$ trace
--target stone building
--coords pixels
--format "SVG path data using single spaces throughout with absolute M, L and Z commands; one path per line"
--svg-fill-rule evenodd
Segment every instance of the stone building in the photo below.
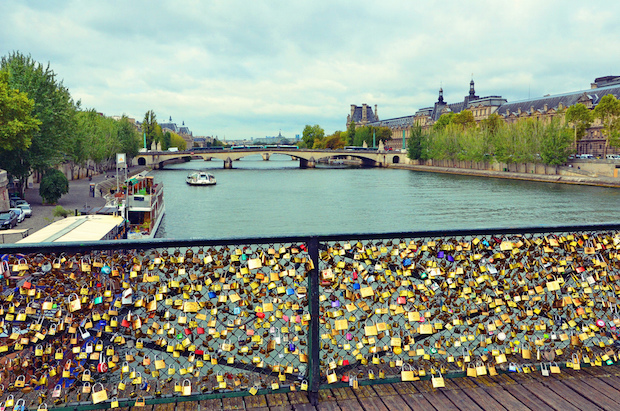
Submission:
M 386 142 L 386 146 L 395 149 L 402 149 L 402 143 L 409 135 L 410 128 L 415 124 L 420 124 L 424 130 L 431 128 L 441 115 L 449 112 L 458 113 L 464 110 L 468 110 L 472 112 L 477 123 L 487 118 L 494 113 L 499 115 L 508 123 L 513 123 L 524 118 L 532 118 L 542 121 L 548 121 L 559 115 L 564 115 L 565 109 L 580 102 L 592 111 L 603 97 L 609 93 L 620 98 L 620 76 L 598 77 L 591 85 L 590 89 L 509 102 L 504 97 L 493 95 L 484 97 L 480 97 L 476 94 L 474 81 L 470 82 L 469 93 L 461 101 L 454 103 L 445 102 L 442 88 L 440 88 L 437 101 L 431 106 L 420 109 L 410 116 L 381 120 L 372 121 L 368 115 L 362 116 L 363 110 L 367 110 L 367 104 L 360 107 L 351 105 L 351 114 L 347 116 L 347 125 L 352 119 L 357 123 L 357 119 L 366 120 L 358 124 L 380 127 L 389 127 L 392 132 L 392 140 Z M 620 152 L 620 150 L 607 147 L 606 139 L 602 132 L 602 127 L 599 121 L 595 121 L 584 137 L 578 142 L 576 150 L 577 154 L 590 154 L 597 156 Z
M 193 138 L 193 134 L 189 127 L 185 126 L 184 121 L 183 121 L 181 126 L 179 126 L 173 122 L 171 117 L 169 117 L 169 121 L 164 123 L 159 123 L 163 133 L 167 131 L 173 132 L 183 138 L 186 143 L 186 147 L 189 148 L 193 147 L 194 143 Z
M 356 127 L 366 126 L 365 125 L 379 121 L 379 118 L 377 112 L 377 105 L 375 105 L 374 113 L 371 107 L 364 103 L 361 107 L 351 104 L 351 113 L 347 116 L 346 129 L 351 122 L 351 121 L 355 121 Z

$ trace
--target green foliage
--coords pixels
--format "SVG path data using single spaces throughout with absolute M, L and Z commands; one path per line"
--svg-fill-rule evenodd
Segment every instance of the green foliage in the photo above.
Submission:
M 611 147 L 620 147 L 620 123 L 619 119 L 620 115 L 620 101 L 610 94 L 604 96 L 594 110 L 594 116 L 600 119 L 603 124 L 605 134 Z
M 423 146 L 424 140 L 422 132 L 422 128 L 419 124 L 415 124 L 410 130 L 410 135 L 407 141 L 408 158 L 415 160 L 422 159 L 423 151 Z
M 437 132 L 442 130 L 449 124 L 450 124 L 451 120 L 454 115 L 453 111 L 448 113 L 445 113 L 441 115 L 439 119 L 433 124 L 433 131 Z
M 336 150 L 337 149 L 343 149 L 347 144 L 347 140 L 342 138 L 344 133 L 337 131 L 331 135 L 326 137 L 323 141 L 323 148 L 328 149 Z
M 374 134 L 374 143 L 376 148 L 380 141 L 386 141 L 391 139 L 391 130 L 387 127 L 362 126 L 356 129 L 354 139 L 355 140 L 351 141 L 352 145 L 361 147 L 366 143 L 368 147 L 373 147 L 373 132 Z
M 124 114 L 117 124 L 118 131 L 117 132 L 120 148 L 119 152 L 126 153 L 128 157 L 135 157 L 138 153 L 141 145 L 142 139 L 139 132 L 137 130 Z
M 62 206 L 58 205 L 53 209 L 52 215 L 55 217 L 61 217 L 65 218 L 71 215 L 72 213 L 71 211 L 63 208 Z
M 413 130 L 409 142 L 410 158 L 429 159 L 475 161 L 479 162 L 494 159 L 499 162 L 510 163 L 542 162 L 546 164 L 556 165 L 565 163 L 571 151 L 572 137 L 572 130 L 560 124 L 560 120 L 555 120 L 548 124 L 544 122 L 531 119 L 524 119 L 512 124 L 502 124 L 500 118 L 491 116 L 487 122 L 483 122 L 479 127 L 470 126 L 465 127 L 460 123 L 449 123 L 437 129 L 433 128 L 428 135 L 423 135 L 420 139 Z
M 495 135 L 505 124 L 501 116 L 496 113 L 492 113 L 489 117 L 481 121 L 480 126 L 483 131 L 484 132 L 489 135 Z
M 168 131 L 167 131 L 163 134 L 163 138 L 161 146 L 162 150 L 168 150 L 169 147 L 171 147 L 171 133 Z
M 463 129 L 477 126 L 475 120 L 473 113 L 469 110 L 464 110 L 453 115 L 450 120 L 450 124 L 454 124 L 458 126 Z
M 306 125 L 303 131 L 302 139 L 307 148 L 313 148 L 317 141 L 320 146 L 320 141 L 324 138 L 325 134 L 323 129 L 319 125 L 309 126 L 311 125 Z
M 14 52 L 0 60 L 0 69 L 8 74 L 9 89 L 18 89 L 34 101 L 34 107 L 33 114 L 40 122 L 39 130 L 32 135 L 31 146 L 26 150 L 18 148 L 11 150 L 1 150 L 0 155 L 0 160 L 9 173 L 18 178 L 25 179 L 33 169 L 42 172 L 63 162 L 75 125 L 75 117 L 76 107 L 68 91 L 50 68 L 49 63 L 46 68 L 29 57 L 18 52 Z
M 566 121 L 572 124 L 575 129 L 576 140 L 581 140 L 585 134 L 586 130 L 591 126 L 593 119 L 593 115 L 592 111 L 587 108 L 584 104 L 579 103 L 569 107 L 566 111 L 565 116 Z
M 39 193 L 44 202 L 50 204 L 55 204 L 62 195 L 68 193 L 69 189 L 69 183 L 65 175 L 60 171 L 56 169 L 49 169 L 44 174 L 41 180 Z
M 560 165 L 566 163 L 568 156 L 572 153 L 573 133 L 569 128 L 560 125 L 560 121 L 558 119 L 554 118 L 549 125 L 546 126 L 542 132 L 542 137 L 540 147 L 540 155 L 543 163 L 550 165 Z
M 0 71 L 0 150 L 5 151 L 20 150 L 24 150 L 29 148 L 32 142 L 32 137 L 39 129 L 40 121 L 31 115 L 34 107 L 34 101 L 28 98 L 26 94 L 14 89 L 10 88 L 8 82 L 8 73 Z
M 186 141 L 180 136 L 178 134 L 174 133 L 170 133 L 170 142 L 168 147 L 176 147 L 181 151 L 185 150 L 187 145 Z
M 347 130 L 347 135 L 348 139 L 352 144 L 356 145 L 356 135 L 357 131 L 355 122 L 351 121 L 348 125 Z
M 163 134 L 161 132 L 161 127 L 158 133 L 157 127 L 159 126 L 157 122 L 156 116 L 153 110 L 150 110 L 145 113 L 145 116 L 142 125 L 142 132 L 146 134 L 146 139 L 147 149 L 151 150 L 151 146 L 154 141 L 156 143 L 161 142 L 161 138 L 163 138 Z

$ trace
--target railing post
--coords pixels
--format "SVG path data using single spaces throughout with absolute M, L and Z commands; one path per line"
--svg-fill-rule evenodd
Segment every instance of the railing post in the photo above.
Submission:
M 319 327 L 319 246 L 318 237 L 314 236 L 309 239 L 308 246 L 309 255 L 315 268 L 309 272 L 308 284 L 309 292 L 309 297 L 308 301 L 311 318 L 309 328 L 309 401 L 312 406 L 318 406 L 318 395 L 320 379 L 320 350 Z

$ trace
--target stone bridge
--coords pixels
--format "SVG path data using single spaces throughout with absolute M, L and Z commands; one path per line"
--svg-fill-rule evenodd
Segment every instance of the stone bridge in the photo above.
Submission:
M 265 161 L 269 160 L 273 155 L 284 155 L 300 161 L 300 168 L 314 168 L 317 162 L 330 159 L 343 158 L 361 159 L 363 167 L 384 167 L 403 162 L 405 154 L 400 152 L 388 151 L 347 149 L 333 150 L 298 149 L 284 148 L 251 148 L 229 149 L 188 150 L 175 152 L 163 151 L 140 152 L 136 157 L 137 165 L 150 167 L 154 169 L 164 168 L 166 164 L 176 163 L 180 160 L 187 161 L 201 159 L 208 161 L 215 159 L 223 160 L 224 168 L 232 168 L 233 162 L 247 156 L 260 154 Z

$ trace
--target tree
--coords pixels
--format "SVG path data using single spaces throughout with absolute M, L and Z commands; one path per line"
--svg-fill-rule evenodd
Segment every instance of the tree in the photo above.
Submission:
M 449 124 L 450 124 L 451 120 L 454 115 L 453 111 L 448 113 L 445 113 L 441 115 L 439 119 L 433 124 L 433 131 L 439 131 L 443 129 Z
M 410 135 L 407 142 L 408 157 L 414 160 L 418 160 L 422 158 L 423 143 L 423 139 L 422 128 L 419 124 L 416 124 L 411 127 L 410 131 Z
M 176 147 L 181 151 L 185 150 L 187 145 L 187 144 L 183 138 L 179 135 L 175 133 L 170 133 L 170 143 L 169 147 Z
M 321 141 L 324 137 L 324 131 L 319 125 L 309 126 L 311 125 L 306 125 L 303 131 L 302 139 L 305 144 L 307 148 L 313 148 L 316 141 L 317 140 Z
M 480 124 L 482 130 L 490 135 L 493 135 L 498 132 L 498 130 L 502 128 L 505 124 L 500 115 L 496 113 L 492 113 L 488 118 L 482 120 Z
M 166 131 L 163 136 L 162 145 L 162 150 L 168 150 L 169 147 L 171 147 L 171 133 L 168 131 Z
M 354 121 L 351 121 L 348 125 L 347 131 L 348 141 L 355 145 L 356 138 L 356 134 L 357 130 L 356 129 L 356 125 Z
M 31 115 L 34 107 L 34 101 L 28 98 L 26 94 L 14 89 L 10 88 L 8 82 L 8 73 L 4 72 L 0 72 L 0 150 L 7 151 L 20 150 L 24 150 L 29 148 L 32 142 L 32 137 L 39 129 L 40 121 Z
M 142 131 L 146 136 L 146 141 L 147 149 L 151 149 L 152 142 L 161 142 L 156 138 L 158 137 L 156 129 L 158 125 L 157 121 L 156 116 L 153 110 L 150 110 L 145 113 L 145 116 L 142 125 Z M 161 128 L 160 131 L 161 134 Z
M 39 193 L 44 202 L 50 204 L 55 204 L 62 195 L 68 193 L 69 189 L 69 183 L 65 175 L 60 171 L 56 169 L 48 169 L 43 176 L 40 185 Z
M 342 138 L 342 134 L 344 134 L 339 131 L 336 131 L 335 133 L 331 135 L 326 137 L 324 140 L 324 148 L 329 149 L 335 150 L 338 149 L 343 149 L 347 144 L 347 142 Z
M 568 123 L 572 123 L 575 130 L 575 142 L 582 139 L 585 134 L 586 130 L 591 126 L 593 119 L 593 115 L 592 111 L 587 108 L 584 104 L 579 103 L 569 107 L 566 111 L 565 118 Z
M 24 179 L 30 174 L 31 170 L 42 172 L 65 161 L 65 154 L 71 139 L 71 134 L 75 129 L 75 119 L 76 107 L 67 88 L 57 79 L 57 75 L 50 68 L 49 62 L 46 68 L 29 57 L 18 52 L 14 52 L 8 56 L 2 58 L 0 62 L 0 69 L 8 74 L 8 83 L 10 88 L 17 89 L 26 94 L 34 101 L 33 115 L 40 121 L 39 130 L 32 135 L 32 145 L 28 149 L 0 150 L 0 161 L 13 176 Z
M 555 118 L 547 125 L 543 125 L 544 129 L 542 133 L 540 145 L 540 154 L 542 162 L 549 165 L 558 165 L 565 164 L 572 151 L 573 133 L 567 126 L 561 126 L 559 120 Z
M 620 101 L 610 94 L 606 94 L 601 100 L 594 110 L 594 116 L 600 119 L 603 125 L 605 134 L 607 138 L 609 145 L 613 147 L 620 147 L 620 123 L 618 119 L 620 115 Z
M 134 157 L 138 154 L 141 142 L 141 137 L 135 127 L 132 125 L 127 116 L 123 115 L 121 119 L 118 122 L 118 137 L 120 145 L 120 153 L 126 153 L 128 157 Z
M 475 126 L 476 124 L 475 119 L 473 113 L 469 110 L 462 110 L 462 111 L 451 116 L 450 123 L 457 125 L 463 129 Z

